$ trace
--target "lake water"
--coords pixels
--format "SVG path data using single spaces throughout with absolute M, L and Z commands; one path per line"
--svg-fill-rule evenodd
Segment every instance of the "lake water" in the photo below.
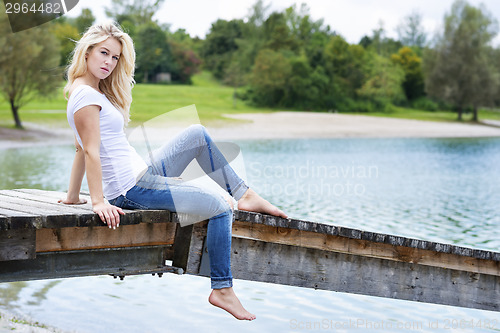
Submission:
M 248 183 L 262 195 L 285 210 L 291 217 L 373 231 L 496 251 L 500 250 L 500 138 L 482 138 L 478 139 L 333 139 L 236 141 L 241 148 Z M 206 278 L 166 274 L 161 278 L 149 276 L 128 277 L 121 281 L 105 276 L 0 284 L 0 309 L 71 332 L 281 332 L 336 331 L 393 332 L 420 331 L 433 332 L 500 331 L 500 313 L 355 295 L 236 280 L 235 289 L 245 306 L 259 317 L 255 322 L 239 322 L 207 303 L 210 283 Z M 67 187 L 73 154 L 71 145 L 0 150 L 0 189 L 21 188 L 35 188 L 64 191 Z M 473 328 L 460 326 L 462 320 L 480 325 Z

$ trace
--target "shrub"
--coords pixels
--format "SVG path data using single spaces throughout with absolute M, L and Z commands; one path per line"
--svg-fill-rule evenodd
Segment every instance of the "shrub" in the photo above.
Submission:
M 440 108 L 439 107 L 438 103 L 435 102 L 426 97 L 420 97 L 412 102 L 412 107 L 419 110 L 432 111 L 436 111 Z

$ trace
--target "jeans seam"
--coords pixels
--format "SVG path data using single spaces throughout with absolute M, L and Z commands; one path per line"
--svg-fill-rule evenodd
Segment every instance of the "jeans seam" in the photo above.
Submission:
M 124 197 L 123 202 L 123 206 L 127 206 L 127 205 L 132 206 L 136 206 L 138 207 L 134 209 L 140 209 L 147 210 L 148 208 L 148 207 L 134 201 L 126 197 Z

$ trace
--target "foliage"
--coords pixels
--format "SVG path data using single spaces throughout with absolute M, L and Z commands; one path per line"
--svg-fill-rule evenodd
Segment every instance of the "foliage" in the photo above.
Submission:
M 412 101 L 411 106 L 416 109 L 428 111 L 436 111 L 440 108 L 438 103 L 437 103 L 426 97 L 420 97 Z
M 60 61 L 59 66 L 62 68 L 66 66 L 69 63 L 71 54 L 75 46 L 75 41 L 79 39 L 78 29 L 64 20 L 55 20 L 51 29 L 51 31 L 58 40 L 60 45 Z
M 400 65 L 404 72 L 405 77 L 402 84 L 407 99 L 411 101 L 423 96 L 424 94 L 424 80 L 422 68 L 422 59 L 409 47 L 405 46 L 398 51 L 398 53 L 391 56 L 393 63 Z
M 237 40 L 243 37 L 243 20 L 236 20 L 228 21 L 219 19 L 219 20 L 212 24 L 210 32 L 207 35 L 202 50 L 202 55 L 205 64 L 205 68 L 211 71 L 216 78 L 221 79 L 223 78 L 225 69 L 229 64 L 233 54 L 238 48 Z
M 389 61 L 389 59 L 376 55 L 371 58 L 372 62 L 368 76 L 368 78 L 357 92 L 360 97 L 370 101 L 375 105 L 377 109 L 386 109 L 390 102 L 400 102 L 404 97 L 403 89 L 401 85 L 404 79 L 404 74 L 403 70 Z
M 106 7 L 105 10 L 106 15 L 113 18 L 120 23 L 127 21 L 131 24 L 136 25 L 148 24 L 154 21 L 152 18 L 154 15 L 163 4 L 164 0 L 144 0 L 140 1 L 126 0 L 112 0 L 110 7 Z
M 173 63 L 174 63 L 170 69 L 173 81 L 185 84 L 191 84 L 191 77 L 195 74 L 200 71 L 201 60 L 197 54 L 185 43 L 174 41 L 169 42 L 172 51 Z
M 427 35 L 422 25 L 422 15 L 419 11 L 414 11 L 404 18 L 397 28 L 398 37 L 402 44 L 406 46 L 415 47 L 419 49 L 423 48 L 426 44 L 427 40 Z
M 78 32 L 81 34 L 86 31 L 88 27 L 89 27 L 94 23 L 95 19 L 95 18 L 90 8 L 83 8 L 81 14 L 77 17 L 75 22 Z
M 135 40 L 137 57 L 136 58 L 137 65 L 136 76 L 137 83 L 138 82 L 146 83 L 152 80 L 154 81 L 156 73 L 165 72 L 169 72 L 173 66 L 173 57 L 170 46 L 167 42 L 167 38 L 165 32 L 156 24 L 151 22 L 137 28 L 136 38 Z
M 252 100 L 259 105 L 276 106 L 281 104 L 285 96 L 285 89 L 286 83 L 290 76 L 292 69 L 291 65 L 282 53 L 268 49 L 262 49 L 257 56 L 251 78 L 251 82 L 253 89 Z
M 8 23 L 6 15 L 0 15 L 0 47 L 2 51 L 0 57 L 0 93 L 9 103 L 16 127 L 23 128 L 19 115 L 20 108 L 38 95 L 43 96 L 52 96 L 56 91 L 56 87 L 60 85 L 62 80 L 60 74 L 55 72 L 60 62 L 60 46 L 58 40 L 49 30 L 51 26 L 50 24 L 43 25 L 16 33 L 12 33 Z
M 377 28 L 372 31 L 372 37 L 364 36 L 361 40 L 359 44 L 365 48 L 365 49 L 376 53 L 376 54 L 388 57 L 392 54 L 397 52 L 403 45 L 402 45 L 401 41 L 386 37 L 386 33 L 383 21 L 379 21 Z
M 489 60 L 489 44 L 497 33 L 498 29 L 496 20 L 482 7 L 477 8 L 470 5 L 465 0 L 456 0 L 452 7 L 451 13 L 445 17 L 445 28 L 443 34 L 438 37 L 435 49 L 428 50 L 426 54 L 426 66 L 427 70 L 426 87 L 428 94 L 437 98 L 441 99 L 454 105 L 458 112 L 458 119 L 462 120 L 462 113 L 465 108 L 472 107 L 474 111 L 474 119 L 477 120 L 477 110 L 480 105 L 490 105 L 498 91 L 497 74 Z

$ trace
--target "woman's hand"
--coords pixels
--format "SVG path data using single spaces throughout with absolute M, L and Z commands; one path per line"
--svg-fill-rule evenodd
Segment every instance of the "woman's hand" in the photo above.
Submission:
M 116 227 L 119 227 L 120 219 L 120 214 L 123 215 L 125 214 L 120 207 L 113 206 L 108 203 L 103 202 L 93 205 L 93 211 L 98 214 L 102 221 L 106 224 L 111 228 L 116 229 Z
M 64 199 L 60 199 L 59 198 L 58 203 L 61 203 L 69 205 L 77 205 L 86 204 L 87 202 L 87 200 L 86 199 L 82 199 L 78 198 L 76 200 L 72 200 L 68 198 Z

